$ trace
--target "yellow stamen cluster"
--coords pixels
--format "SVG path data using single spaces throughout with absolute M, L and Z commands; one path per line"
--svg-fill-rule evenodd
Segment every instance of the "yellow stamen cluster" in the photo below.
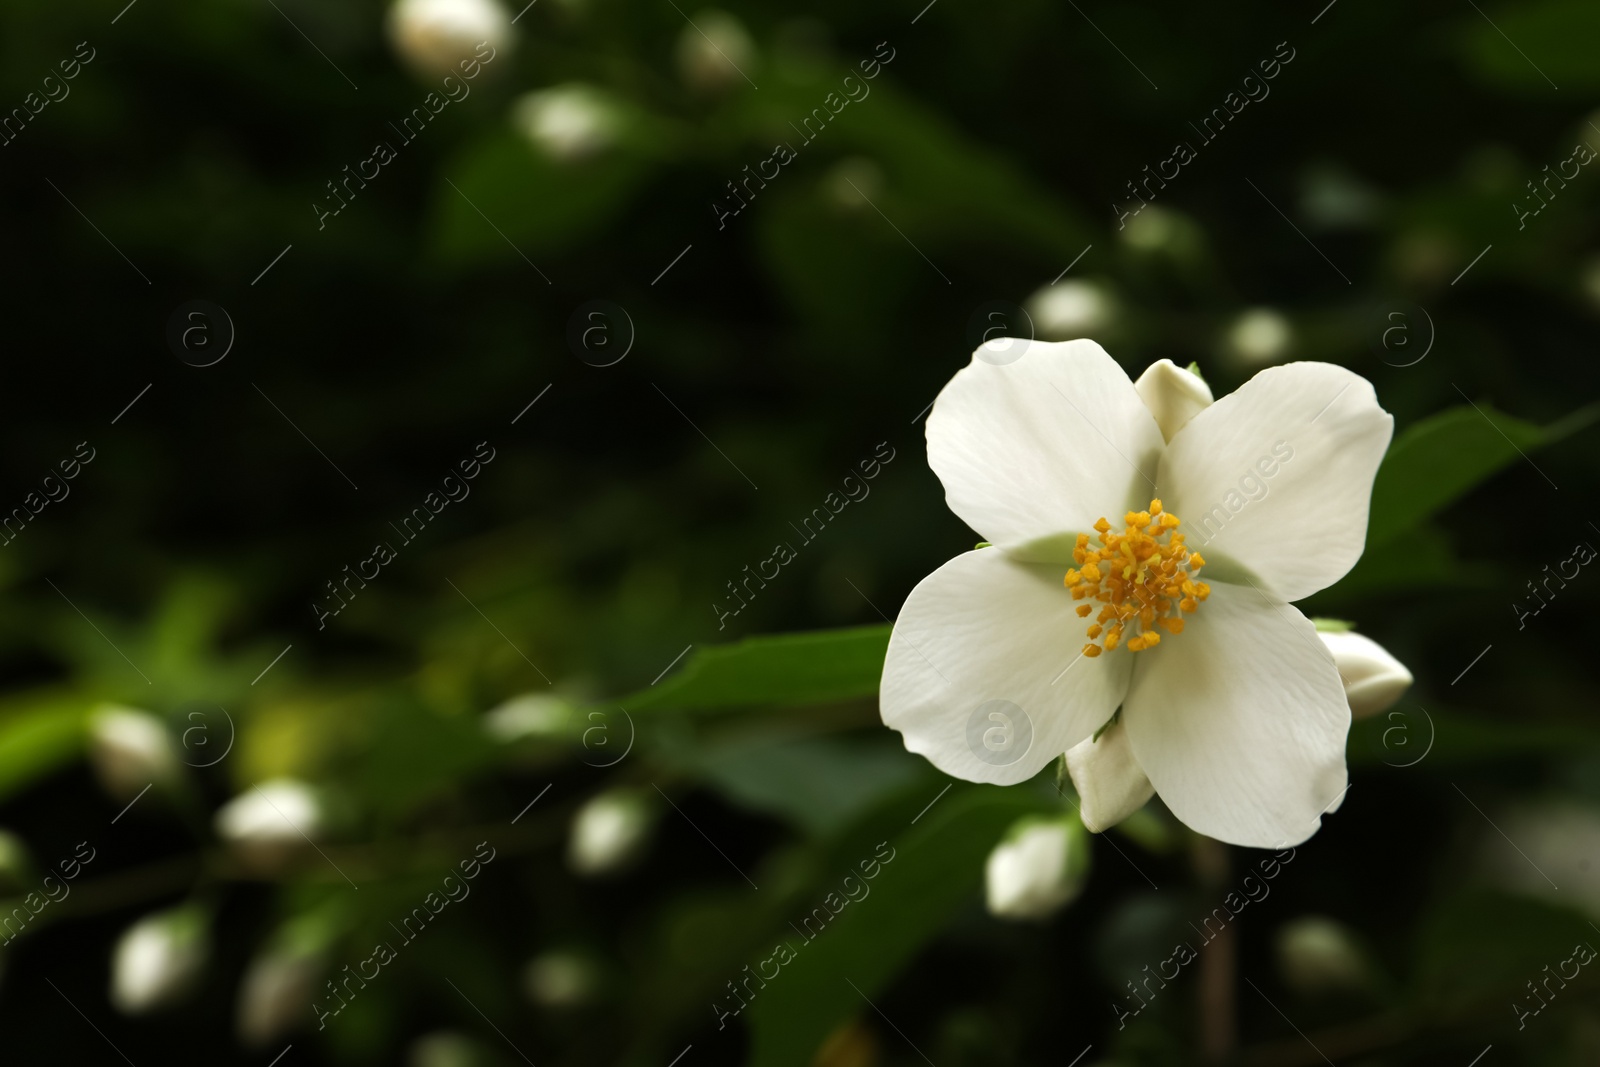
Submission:
M 1152 500 L 1147 511 L 1125 513 L 1125 531 L 1112 534 L 1110 524 L 1103 516 L 1094 524 L 1100 547 L 1091 549 L 1089 535 L 1079 533 L 1073 555 L 1079 567 L 1068 570 L 1064 582 L 1075 600 L 1098 601 L 1102 606 L 1086 633 L 1091 640 L 1083 649 L 1083 655 L 1093 658 L 1122 644 L 1134 653 L 1153 647 L 1162 641 L 1158 628 L 1174 635 L 1183 632 L 1184 614 L 1191 613 L 1209 596 L 1210 586 L 1195 579 L 1206 560 L 1185 546 L 1178 516 L 1163 512 L 1161 500 Z M 1087 618 L 1095 609 L 1092 603 L 1082 603 L 1076 609 L 1078 616 Z M 1124 642 L 1125 630 L 1134 631 Z

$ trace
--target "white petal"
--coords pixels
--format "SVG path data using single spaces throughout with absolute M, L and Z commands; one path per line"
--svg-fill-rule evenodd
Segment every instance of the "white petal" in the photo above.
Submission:
M 1120 721 L 1105 730 L 1097 740 L 1087 739 L 1067 751 L 1066 760 L 1069 774 L 1080 796 L 1082 822 L 1092 832 L 1099 833 L 1120 822 L 1144 806 L 1154 794 L 1154 788 L 1134 757 L 1125 725 Z
M 1392 433 L 1392 418 L 1378 406 L 1372 386 L 1358 375 L 1329 363 L 1295 363 L 1268 369 L 1195 416 L 1172 440 L 1161 464 L 1162 499 L 1168 510 L 1182 518 L 1189 544 L 1248 567 L 1270 591 L 1288 602 L 1301 599 L 1338 581 L 1360 557 L 1364 545 L 1373 480 Z
M 1064 587 L 1061 565 L 1018 562 L 994 547 L 959 555 L 923 580 L 908 597 L 891 634 L 879 696 L 883 722 L 902 733 L 907 750 L 923 755 L 945 773 L 970 781 L 1010 784 L 1025 781 L 1103 724 L 1123 699 L 1132 665 L 1127 655 L 1082 656 L 1087 621 L 1073 612 L 1077 604 Z
M 1167 358 L 1151 364 L 1135 383 L 1135 388 L 1157 422 L 1164 438 L 1167 442 L 1200 411 L 1209 406 L 1214 399 L 1210 388 L 1198 375 L 1179 367 Z
M 1351 716 L 1333 660 L 1309 621 L 1294 608 L 1249 588 L 1218 583 L 1181 633 L 1167 636 L 1157 648 L 1132 654 L 1138 660 L 1122 716 L 1136 758 L 1163 801 L 1181 821 L 1198 832 L 1235 845 L 1275 848 L 1302 842 L 1318 829 L 1322 814 L 1346 788 L 1345 748 Z
M 1338 632 L 1319 632 L 1319 636 L 1331 652 L 1340 675 L 1353 716 L 1359 720 L 1390 708 L 1412 684 L 1414 678 L 1406 667 L 1378 643 L 1363 635 L 1352 631 Z
M 1016 546 L 1066 532 L 1088 532 L 1099 517 L 1117 519 L 1130 508 L 1144 506 L 1154 494 L 1154 476 L 1163 440 L 1158 427 L 1123 370 L 1097 343 L 1085 340 L 1058 343 L 1016 340 L 1001 354 L 981 347 L 940 393 L 927 420 L 928 461 L 945 487 L 948 506 L 986 539 L 998 545 Z

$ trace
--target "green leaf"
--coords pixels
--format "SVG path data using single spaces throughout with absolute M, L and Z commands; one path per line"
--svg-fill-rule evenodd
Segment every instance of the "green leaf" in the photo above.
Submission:
M 752 1030 L 751 1067 L 802 1067 L 812 1062 L 813 1051 L 844 1021 L 868 1009 L 862 997 L 875 997 L 929 940 L 936 936 L 980 888 L 985 856 L 1020 816 L 1058 809 L 1049 796 L 1029 789 L 971 786 L 942 799 L 905 832 L 887 842 L 896 852 L 870 884 L 870 894 L 845 906 L 818 933 L 788 935 L 795 956 L 751 1002 L 747 1014 Z
M 753 705 L 799 705 L 868 697 L 877 693 L 891 628 L 886 625 L 786 635 L 756 637 L 694 653 L 680 672 L 619 702 L 630 711 L 708 710 Z
M 0 707 L 0 800 L 4 800 L 73 759 L 81 752 L 84 744 L 86 712 L 89 702 L 77 696 L 53 694 L 29 694 L 7 701 L 8 706 Z
M 1525 983 L 1544 979 L 1544 966 L 1557 967 L 1579 942 L 1600 942 L 1580 913 L 1513 896 L 1471 890 L 1434 907 L 1419 938 L 1415 994 L 1436 1011 L 1458 1011 L 1527 995 Z M 1540 1002 L 1529 998 L 1529 1009 L 1537 1009 Z M 1496 1009 L 1510 1016 L 1505 1006 Z
M 703 778 L 732 801 L 750 809 L 784 817 L 816 835 L 835 833 L 864 811 L 930 773 L 927 761 L 906 751 L 888 731 L 878 731 L 881 735 L 868 744 L 841 738 L 794 738 L 780 735 L 740 739 L 707 747 L 698 743 L 679 752 L 684 770 Z
M 597 234 L 648 176 L 652 165 L 640 155 L 620 153 L 571 163 L 555 162 L 513 133 L 503 131 L 472 146 L 448 168 L 448 178 L 457 188 L 442 183 L 435 197 L 434 241 L 442 255 L 459 261 L 490 262 L 517 260 L 520 254 L 555 254 Z
M 1600 87 L 1600 66 L 1594 63 L 1592 42 L 1600 38 L 1600 8 L 1590 0 L 1545 0 L 1541 2 L 1492 5 L 1477 13 L 1462 12 L 1459 17 L 1461 24 L 1460 45 L 1470 68 L 1481 80 L 1508 88 L 1541 94 L 1550 93 L 1556 84 L 1571 92 Z M 1537 56 L 1537 67 L 1528 57 Z
M 1373 489 L 1367 544 L 1369 550 L 1416 526 L 1524 454 L 1548 445 L 1590 425 L 1600 414 L 1600 405 L 1590 405 L 1545 428 L 1495 412 L 1486 405 L 1451 408 L 1410 427 L 1393 442 L 1378 472 Z

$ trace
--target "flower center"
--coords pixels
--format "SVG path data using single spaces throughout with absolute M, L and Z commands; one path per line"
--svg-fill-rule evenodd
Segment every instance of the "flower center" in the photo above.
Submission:
M 1068 570 L 1064 582 L 1075 600 L 1094 600 L 1103 605 L 1086 632 L 1091 641 L 1083 647 L 1083 655 L 1093 658 L 1122 644 L 1135 653 L 1160 644 L 1160 628 L 1174 635 L 1183 632 L 1185 613 L 1193 613 L 1210 594 L 1210 586 L 1194 580 L 1206 560 L 1185 546 L 1178 516 L 1163 512 L 1161 501 L 1155 498 L 1147 511 L 1125 513 L 1123 533 L 1112 533 L 1110 523 L 1102 516 L 1094 525 L 1101 547 L 1091 548 L 1088 534 L 1079 534 L 1072 557 L 1082 567 Z M 1094 604 L 1084 602 L 1075 609 L 1081 618 L 1094 612 Z M 1134 632 L 1123 642 L 1125 629 Z

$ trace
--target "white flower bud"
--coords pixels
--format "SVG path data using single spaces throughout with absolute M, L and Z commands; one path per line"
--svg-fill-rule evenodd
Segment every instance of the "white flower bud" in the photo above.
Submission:
M 1180 368 L 1169 359 L 1161 359 L 1151 364 L 1135 383 L 1136 390 L 1154 417 L 1166 441 L 1170 442 L 1174 435 L 1195 415 L 1213 402 L 1213 395 L 1207 383 L 1196 373 Z
M 1354 718 L 1359 719 L 1377 714 L 1394 705 L 1413 682 L 1413 677 L 1406 667 L 1378 643 L 1354 631 L 1319 631 L 1319 636 L 1333 655 Z
M 110 1000 L 116 1008 L 126 1014 L 138 1014 L 168 1006 L 184 998 L 201 974 L 209 952 L 205 915 L 196 907 L 183 907 L 148 916 L 127 929 L 116 944 L 113 952 Z
M 1115 825 L 1143 807 L 1154 794 L 1154 788 L 1135 759 L 1127 731 L 1119 721 L 1102 731 L 1098 740 L 1089 738 L 1066 752 L 1067 769 L 1080 798 L 1080 815 L 1086 829 L 1097 834 Z
M 497 53 L 509 50 L 513 43 L 513 31 L 507 11 L 494 0 L 396 0 L 388 13 L 388 30 L 392 44 L 404 62 L 420 75 L 432 78 L 461 72 L 458 68 L 460 61 L 478 58 L 476 51 L 480 44 L 486 44 Z
M 153 783 L 165 787 L 177 782 L 181 773 L 180 765 L 169 733 L 162 721 L 150 713 L 120 706 L 106 706 L 96 711 L 89 720 L 89 756 L 96 776 L 108 793 L 120 800 L 130 801 Z
M 615 143 L 622 126 L 622 113 L 613 100 L 602 90 L 584 83 L 571 83 L 524 94 L 512 105 L 512 120 L 514 127 L 548 156 L 560 162 L 571 163 L 599 155 Z
M 237 1029 L 241 1042 L 253 1046 L 264 1046 L 307 1024 L 312 1016 L 306 1006 L 316 997 L 324 963 L 319 954 L 292 948 L 273 948 L 260 953 L 250 963 L 241 982 L 237 1003 Z
M 1225 350 L 1237 361 L 1250 366 L 1259 366 L 1278 362 L 1287 355 L 1293 341 L 1293 331 L 1288 319 L 1278 311 L 1270 308 L 1256 308 L 1246 311 L 1237 317 L 1227 331 L 1224 341 Z
M 447 1031 L 438 1031 L 419 1038 L 411 1045 L 407 1059 L 409 1067 L 484 1067 L 491 1061 L 478 1043 L 463 1035 Z
M 692 24 L 684 26 L 677 43 L 676 57 L 682 79 L 693 89 L 703 92 L 723 91 L 738 84 L 747 84 L 746 79 L 755 66 L 755 45 L 743 23 L 729 13 L 716 9 L 703 9 L 690 14 Z
M 1277 933 L 1275 946 L 1280 969 L 1287 985 L 1303 995 L 1314 996 L 1362 990 L 1369 982 L 1371 972 L 1365 956 L 1345 927 L 1331 919 L 1319 916 L 1308 916 L 1288 922 Z
M 1041 288 L 1027 299 L 1026 308 L 1038 337 L 1045 340 L 1070 340 L 1098 336 L 1111 326 L 1117 316 L 1117 303 L 1109 290 L 1099 282 L 1071 279 Z
M 219 836 L 232 846 L 241 859 L 257 870 L 274 870 L 315 840 L 325 828 L 325 809 L 316 790 L 299 780 L 283 778 L 270 781 L 254 786 L 230 800 L 215 813 L 214 826 Z
M 622 869 L 639 855 L 647 841 L 653 817 L 652 807 L 644 796 L 631 790 L 617 789 L 596 796 L 583 805 L 574 817 L 568 851 L 568 864 L 576 874 L 590 876 L 606 874 Z
M 581 722 L 571 704 L 562 698 L 539 694 L 527 694 L 510 699 L 484 715 L 483 727 L 492 738 L 502 743 L 510 743 L 529 738 L 550 739 L 573 736 L 579 733 L 578 727 Z
M 528 963 L 523 973 L 523 986 L 527 996 L 534 1003 L 549 1009 L 570 1009 L 580 1007 L 592 1002 L 600 984 L 598 970 L 590 959 L 577 953 L 568 951 L 552 951 L 540 955 Z
M 997 917 L 1013 919 L 1041 919 L 1047 917 L 1079 895 L 1089 867 L 1089 840 L 1081 823 L 1073 817 L 1043 818 L 1033 817 L 1019 820 L 990 854 L 985 865 L 987 909 Z

